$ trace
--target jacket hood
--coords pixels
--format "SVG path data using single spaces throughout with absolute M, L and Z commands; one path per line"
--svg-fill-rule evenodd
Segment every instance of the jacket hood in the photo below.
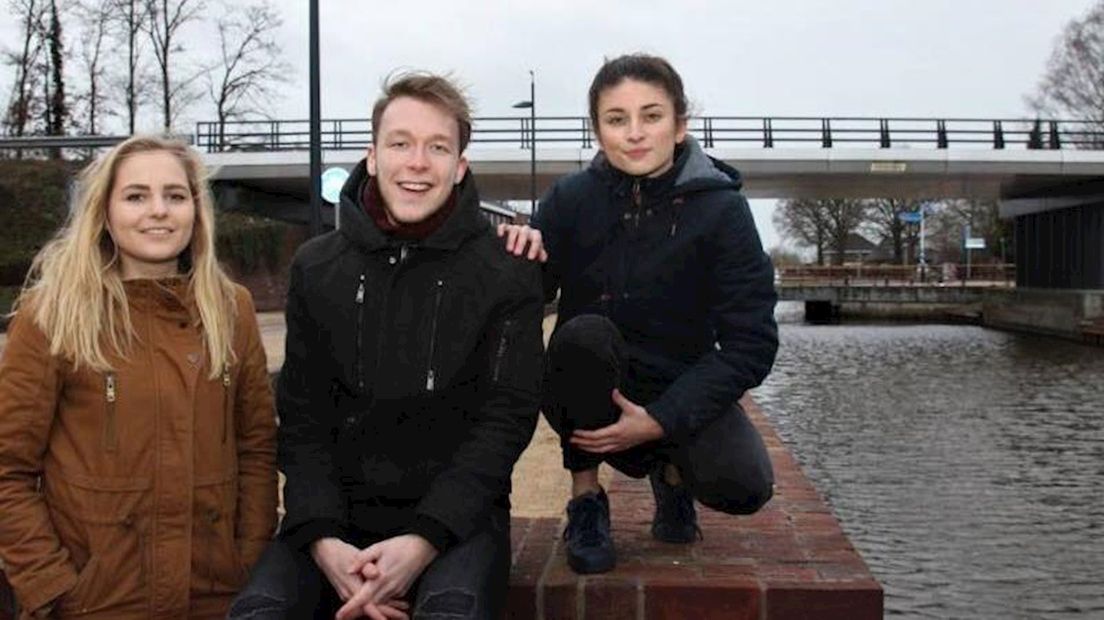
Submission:
M 612 166 L 604 152 L 599 152 L 590 163 L 589 170 L 597 174 L 617 189 L 619 194 L 623 189 L 626 193 L 633 182 L 639 179 L 644 185 L 644 190 L 650 193 L 666 190 L 676 194 L 715 189 L 742 189 L 742 179 L 740 173 L 734 168 L 706 154 L 696 139 L 688 134 L 682 143 L 676 147 L 674 164 L 671 169 L 657 177 L 636 177 L 627 174 Z
M 340 233 L 356 245 L 367 251 L 372 251 L 400 243 L 381 231 L 366 211 L 362 202 L 363 188 L 370 178 L 366 165 L 366 159 L 362 159 L 353 168 L 340 193 Z M 474 178 L 469 170 L 453 190 L 456 194 L 457 203 L 453 211 L 440 227 L 417 245 L 424 247 L 451 250 L 456 249 L 464 240 L 489 228 L 490 224 L 481 214 L 479 208 L 480 201 Z

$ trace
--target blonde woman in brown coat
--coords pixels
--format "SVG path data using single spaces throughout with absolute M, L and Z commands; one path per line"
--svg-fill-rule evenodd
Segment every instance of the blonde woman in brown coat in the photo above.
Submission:
M 118 145 L 82 173 L 78 203 L 65 227 L 39 252 L 17 304 L 0 366 L 0 557 L 25 617 L 148 618 L 221 618 L 272 534 L 276 519 L 275 422 L 264 352 L 249 293 L 229 280 L 215 260 L 212 207 L 201 160 L 185 143 L 138 136 Z

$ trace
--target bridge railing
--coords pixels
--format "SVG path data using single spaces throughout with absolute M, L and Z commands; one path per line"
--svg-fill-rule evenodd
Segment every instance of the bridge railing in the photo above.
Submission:
M 736 146 L 771 148 L 800 147 L 841 148 L 848 147 L 948 149 L 953 148 L 1010 149 L 1104 149 L 1104 124 L 1092 121 L 1015 119 L 814 117 L 700 116 L 689 119 L 688 130 L 707 147 Z M 526 149 L 535 144 L 556 147 L 593 148 L 594 140 L 590 118 L 579 116 L 547 116 L 536 118 L 535 128 L 528 117 L 477 117 L 473 123 L 472 142 L 476 144 L 511 146 Z M 201 122 L 196 124 L 195 144 L 208 152 L 237 151 L 305 150 L 309 147 L 309 121 L 305 119 L 253 121 Z M 368 119 L 324 119 L 320 128 L 323 149 L 364 149 L 371 141 L 371 128 Z
M 791 147 L 847 148 L 986 149 L 1104 149 L 1104 123 L 1091 121 L 1014 119 L 811 117 L 701 116 L 690 118 L 688 128 L 707 148 L 729 146 L 777 149 Z M 595 144 L 590 119 L 582 116 L 538 116 L 534 127 L 529 117 L 479 117 L 474 119 L 472 143 L 529 149 L 535 144 L 547 147 L 593 148 Z M 206 152 L 307 150 L 309 146 L 309 120 L 214 121 L 197 122 L 194 136 L 182 136 Z M 125 136 L 24 136 L 0 138 L 0 158 L 15 150 L 19 155 L 33 157 L 61 149 L 100 149 L 121 141 Z M 321 136 L 323 149 L 364 149 L 371 141 L 371 128 L 368 119 L 323 119 Z
M 838 266 L 799 265 L 775 267 L 776 285 L 783 287 L 804 287 L 823 286 L 838 287 L 945 286 L 952 285 L 974 287 L 1011 287 L 1015 285 L 1015 264 L 967 264 L 944 263 L 924 265 L 898 265 L 858 264 Z

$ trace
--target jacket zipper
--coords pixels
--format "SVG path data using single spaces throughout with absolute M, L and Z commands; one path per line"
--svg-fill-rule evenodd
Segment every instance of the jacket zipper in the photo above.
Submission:
M 116 377 L 114 372 L 110 371 L 105 374 L 105 402 L 106 410 L 105 433 L 105 447 L 107 452 L 115 452 L 117 447 L 116 416 L 116 406 L 117 394 Z
M 232 404 L 231 389 L 230 366 L 227 362 L 224 366 L 222 374 L 222 384 L 224 393 L 223 414 L 223 424 L 222 443 L 226 444 L 232 419 Z
M 356 355 L 355 368 L 359 391 L 363 394 L 365 387 L 363 372 L 362 338 L 363 324 L 363 307 L 365 292 L 365 275 L 363 272 L 359 277 L 358 285 L 355 296 L 356 311 L 357 315 L 356 320 Z
M 436 287 L 434 310 L 432 317 L 426 380 L 426 384 L 425 389 L 432 393 L 435 389 L 435 370 L 433 366 L 434 359 L 438 320 L 443 292 L 444 280 L 437 280 Z
M 493 369 L 492 379 L 496 384 L 499 380 L 502 362 L 506 353 L 508 341 L 508 335 L 513 323 L 512 319 L 504 321 L 503 330 L 495 354 L 495 361 Z
M 639 229 L 639 224 L 640 214 L 642 207 L 642 198 L 641 183 L 640 179 L 634 179 L 632 190 L 633 214 L 633 219 L 634 229 Z
M 639 222 L 643 199 L 640 179 L 634 179 L 631 191 L 631 211 L 632 229 L 626 232 L 623 246 L 620 252 L 620 266 L 619 275 L 621 279 L 619 290 L 615 295 L 615 304 L 621 299 L 625 299 L 629 281 L 629 270 L 631 262 L 628 254 L 633 246 L 633 238 L 639 230 Z

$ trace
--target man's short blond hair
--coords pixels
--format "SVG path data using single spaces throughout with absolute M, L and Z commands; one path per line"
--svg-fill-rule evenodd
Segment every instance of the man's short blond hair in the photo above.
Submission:
M 400 97 L 408 97 L 437 106 L 455 118 L 458 124 L 459 152 L 463 152 L 470 141 L 472 122 L 470 105 L 459 86 L 447 77 L 426 72 L 405 72 L 390 75 L 383 83 L 382 94 L 376 101 L 373 107 L 371 120 L 373 143 L 378 139 L 381 120 L 384 112 L 391 102 Z

